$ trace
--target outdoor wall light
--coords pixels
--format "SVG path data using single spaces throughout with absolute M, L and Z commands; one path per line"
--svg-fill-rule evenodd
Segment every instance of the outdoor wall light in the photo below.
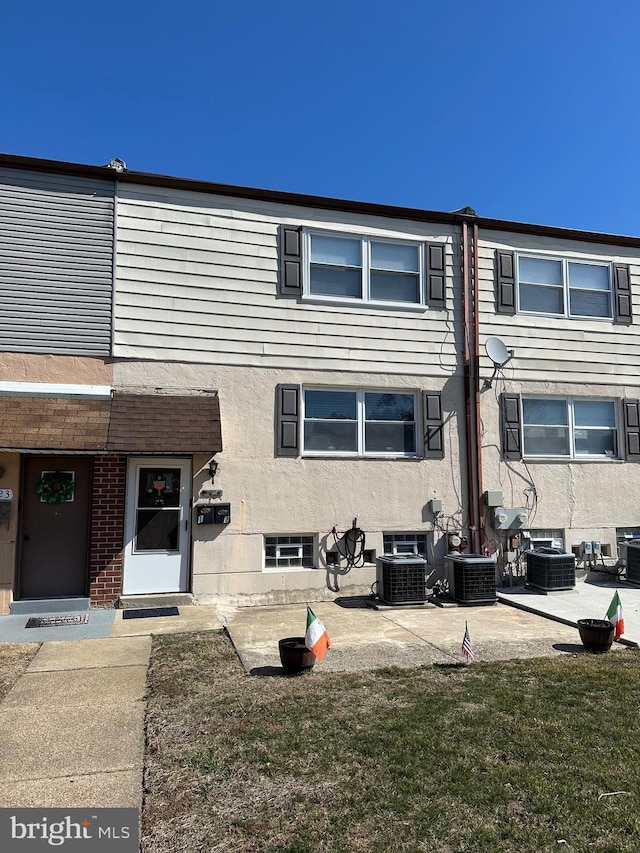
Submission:
M 215 477 L 219 466 L 219 463 L 214 459 L 209 460 L 209 473 L 212 483 L 213 483 Z

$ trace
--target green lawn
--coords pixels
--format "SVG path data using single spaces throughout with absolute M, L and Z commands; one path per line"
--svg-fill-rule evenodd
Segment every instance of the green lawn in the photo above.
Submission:
M 411 670 L 387 670 L 358 674 L 322 674 L 322 667 L 296 678 L 246 676 L 228 639 L 219 633 L 154 637 L 148 711 L 143 850 L 240 853 L 279 851 L 290 853 L 373 853 L 469 851 L 523 853 L 555 850 L 606 853 L 640 850 L 639 753 L 640 656 L 633 651 Z

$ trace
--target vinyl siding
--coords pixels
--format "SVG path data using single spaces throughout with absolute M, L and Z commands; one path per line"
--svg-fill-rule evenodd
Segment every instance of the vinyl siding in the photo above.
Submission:
M 458 237 L 452 227 L 327 212 L 247 200 L 237 200 L 180 191 L 126 185 L 118 190 L 117 288 L 115 314 L 115 355 L 120 357 L 282 368 L 377 370 L 387 373 L 450 375 L 457 370 L 462 314 L 453 305 L 452 281 L 461 294 L 461 279 L 452 254 L 458 251 Z M 283 222 L 386 237 L 446 243 L 447 262 L 447 310 L 411 310 L 300 301 L 278 295 L 277 231 Z
M 0 317 L 0 351 L 37 352 L 76 355 L 110 355 L 112 319 L 114 197 L 113 182 L 0 168 L 0 297 L 3 307 Z
M 490 336 L 499 336 L 507 347 L 514 350 L 514 358 L 505 367 L 503 373 L 506 379 L 521 382 L 587 383 L 620 386 L 637 385 L 640 371 L 640 258 L 636 251 L 619 247 L 540 237 L 493 232 L 481 232 L 479 243 L 479 295 L 481 344 Z M 618 325 L 607 319 L 575 319 L 517 314 L 512 316 L 497 314 L 495 310 L 495 276 L 494 257 L 496 248 L 503 251 L 525 252 L 579 260 L 592 260 L 628 264 L 630 268 L 634 322 L 631 326 Z M 481 345 L 481 371 L 491 373 L 492 366 Z

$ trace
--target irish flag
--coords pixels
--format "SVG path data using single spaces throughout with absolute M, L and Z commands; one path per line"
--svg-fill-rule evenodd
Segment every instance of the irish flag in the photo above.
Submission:
M 624 632 L 624 621 L 622 607 L 618 592 L 616 591 L 606 614 L 606 618 L 615 626 L 614 640 L 618 640 Z
M 305 644 L 308 649 L 313 652 L 318 660 L 321 661 L 331 644 L 326 630 L 323 624 L 308 605 L 307 610 L 307 623 L 305 639 Z

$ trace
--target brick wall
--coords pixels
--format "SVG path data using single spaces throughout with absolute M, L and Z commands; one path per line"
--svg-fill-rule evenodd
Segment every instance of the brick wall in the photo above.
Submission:
M 90 598 L 92 606 L 111 606 L 118 600 L 122 586 L 126 477 L 126 456 L 97 456 L 94 462 L 90 539 Z

